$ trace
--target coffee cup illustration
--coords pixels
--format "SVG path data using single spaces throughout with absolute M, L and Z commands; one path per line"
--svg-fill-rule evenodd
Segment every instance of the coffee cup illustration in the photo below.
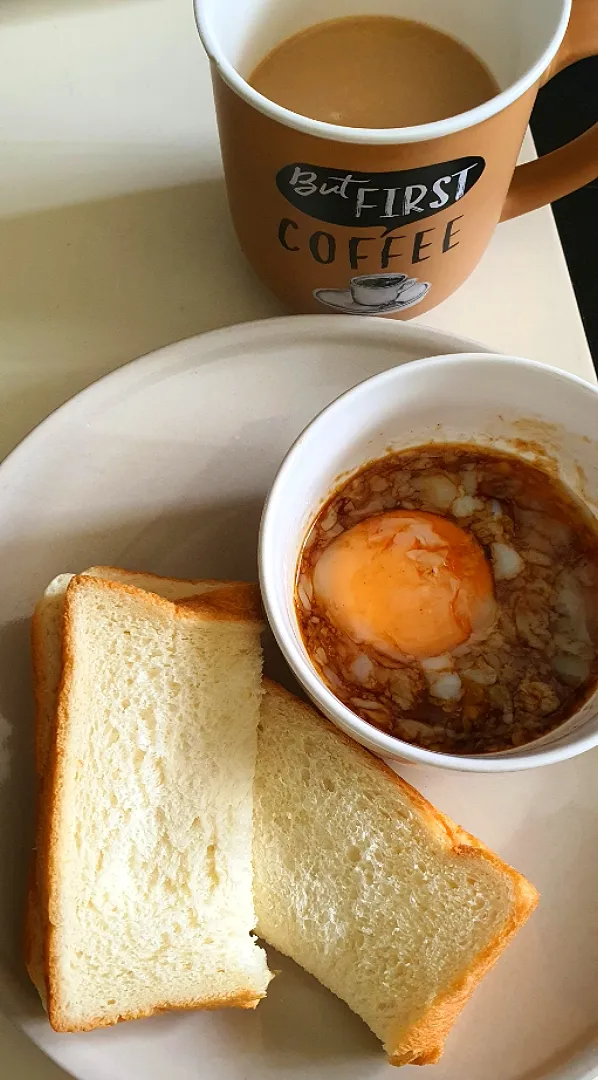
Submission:
M 336 311 L 357 314 L 388 314 L 412 307 L 421 302 L 430 290 L 430 284 L 408 276 L 404 273 L 358 275 L 350 280 L 349 289 L 315 289 L 313 296 L 322 304 Z

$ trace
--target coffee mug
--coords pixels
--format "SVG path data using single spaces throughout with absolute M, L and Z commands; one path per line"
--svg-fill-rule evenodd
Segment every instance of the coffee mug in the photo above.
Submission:
M 213 83 L 230 209 L 240 244 L 258 275 L 293 311 L 309 313 L 337 312 L 410 318 L 437 306 L 467 279 L 484 253 L 497 223 L 533 210 L 573 191 L 598 176 L 598 125 L 556 152 L 518 167 L 516 162 L 539 87 L 560 69 L 598 51 L 598 0 L 406 0 L 329 0 L 325 19 L 362 14 L 400 16 L 425 23 L 461 41 L 483 60 L 500 86 L 497 95 L 472 110 L 435 123 L 395 129 L 348 128 L 310 119 L 269 101 L 246 82 L 258 62 L 279 42 L 323 19 L 318 0 L 194 0 L 200 35 L 212 62 Z

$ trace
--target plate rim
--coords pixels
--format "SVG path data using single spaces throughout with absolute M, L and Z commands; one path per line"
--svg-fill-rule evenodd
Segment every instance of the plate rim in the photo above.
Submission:
M 170 353 L 174 353 L 197 342 L 223 340 L 228 336 L 233 337 L 241 331 L 247 335 L 247 341 L 262 332 L 300 326 L 299 333 L 324 329 L 325 324 L 340 327 L 343 322 L 353 338 L 358 327 L 374 331 L 373 322 L 381 334 L 406 333 L 408 329 L 430 335 L 441 340 L 465 346 L 471 346 L 471 351 L 493 351 L 481 341 L 411 321 L 393 320 L 373 315 L 363 316 L 358 322 L 352 315 L 340 314 L 317 314 L 313 315 L 292 315 L 245 321 L 218 328 L 179 339 L 133 358 L 94 379 L 54 408 L 27 432 L 0 461 L 0 487 L 4 481 L 6 470 L 13 465 L 15 457 L 33 440 L 62 414 L 87 395 L 91 395 L 101 386 L 110 381 L 116 383 L 137 369 L 154 362 L 167 360 Z M 459 352 L 469 350 L 460 347 Z

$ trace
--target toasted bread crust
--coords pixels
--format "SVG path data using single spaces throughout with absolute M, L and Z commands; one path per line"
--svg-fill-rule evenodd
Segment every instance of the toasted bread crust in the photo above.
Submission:
M 176 602 L 179 616 L 190 612 L 201 615 L 205 619 L 213 619 L 219 621 L 247 621 L 264 625 L 260 591 L 258 585 L 251 583 L 223 583 L 222 588 L 215 588 L 210 592 Z
M 56 961 L 54 948 L 56 908 L 56 888 L 59 871 L 57 854 L 58 824 L 63 795 L 63 775 L 65 742 L 65 731 L 68 726 L 68 703 L 72 685 L 73 661 L 73 622 L 69 599 L 69 593 L 73 584 L 85 580 L 74 578 L 68 588 L 63 619 L 62 654 L 63 658 L 62 673 L 58 696 L 54 736 L 50 746 L 43 786 L 40 809 L 37 863 L 37 881 L 39 914 L 42 944 L 42 966 L 46 995 L 46 1006 L 51 1025 L 56 1031 L 65 1030 L 59 1002 L 55 990 Z M 88 579 L 94 582 L 102 579 Z M 74 593 L 79 586 L 75 585 Z
M 180 618 L 204 621 L 236 621 L 260 627 L 258 586 L 244 583 L 225 583 L 214 598 L 202 602 L 202 596 L 186 602 L 174 603 L 144 589 L 103 578 L 95 578 L 87 575 L 73 576 L 66 593 L 63 621 L 62 654 L 62 675 L 58 695 L 54 736 L 51 740 L 39 802 L 39 818 L 36 874 L 29 892 L 26 918 L 25 953 L 29 972 L 42 997 L 44 991 L 50 1025 L 58 1032 L 84 1031 L 169 1010 L 216 1009 L 230 1007 L 255 1008 L 263 996 L 250 989 L 220 998 L 190 1000 L 181 1004 L 158 1003 L 149 1010 L 124 1014 L 114 1021 L 99 1017 L 91 1018 L 86 1025 L 73 1025 L 64 1014 L 57 985 L 56 921 L 58 917 L 58 884 L 60 876 L 58 849 L 64 787 L 64 774 L 70 716 L 70 699 L 73 683 L 74 651 L 74 623 L 73 610 L 78 594 L 98 587 L 143 598 L 145 603 Z M 39 627 L 36 637 L 38 651 L 37 682 L 41 669 L 40 660 L 43 643 Z
M 122 577 L 130 578 L 132 586 L 142 580 L 152 580 L 158 583 L 165 581 L 181 584 L 181 586 L 218 587 L 233 585 L 244 584 L 239 582 L 217 579 L 202 578 L 198 579 L 188 579 L 172 577 L 165 578 L 161 575 L 146 571 L 133 571 L 110 565 L 96 565 L 89 568 L 84 572 L 85 576 L 98 577 L 109 579 L 115 574 L 119 580 Z
M 538 903 L 539 894 L 532 884 L 482 843 L 439 811 L 405 780 L 400 777 L 383 761 L 331 724 L 311 706 L 301 702 L 282 687 L 267 678 L 262 681 L 268 694 L 300 705 L 329 729 L 336 739 L 346 746 L 405 794 L 425 821 L 430 830 L 446 851 L 463 859 L 476 860 L 488 863 L 509 881 L 512 892 L 511 914 L 507 922 L 466 971 L 462 972 L 447 991 L 439 995 L 426 1012 L 406 1031 L 391 1033 L 384 1048 L 392 1065 L 423 1065 L 436 1063 L 442 1055 L 445 1040 L 465 1004 L 486 973 L 491 969 L 513 937 L 525 922 Z
M 74 590 L 87 589 L 100 585 L 108 590 L 127 593 L 133 596 L 143 596 L 146 602 L 157 608 L 170 612 L 174 610 L 178 618 L 196 618 L 208 621 L 235 621 L 263 625 L 260 590 L 257 584 L 240 582 L 222 583 L 222 587 L 209 592 L 178 601 L 169 600 L 145 589 L 119 581 L 118 582 L 102 577 L 95 578 L 88 574 L 74 576 L 67 589 L 67 600 L 74 595 Z
M 256 996 L 253 991 L 240 991 L 239 993 L 220 998 L 190 1000 L 180 1004 L 173 1004 L 168 1002 L 157 1004 L 150 1009 L 124 1013 L 115 1020 L 108 1020 L 102 1017 L 91 1018 L 88 1023 L 79 1025 L 61 1024 L 61 1019 L 54 1014 L 54 1019 L 50 1016 L 51 1025 L 55 1031 L 67 1033 L 87 1032 L 101 1028 L 113 1027 L 121 1023 L 139 1019 L 144 1019 L 167 1012 L 182 1012 L 200 1010 L 212 1011 L 227 1008 L 255 1009 L 264 995 Z

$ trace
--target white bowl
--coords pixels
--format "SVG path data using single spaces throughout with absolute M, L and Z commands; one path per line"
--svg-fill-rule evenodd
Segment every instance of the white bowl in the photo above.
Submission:
M 294 605 L 295 573 L 303 542 L 320 507 L 338 486 L 339 477 L 353 473 L 368 462 L 396 450 L 437 442 L 465 442 L 515 453 L 540 465 L 549 462 L 556 466 L 561 480 L 598 516 L 598 388 L 578 378 L 529 360 L 490 354 L 456 354 L 416 361 L 381 373 L 342 395 L 311 422 L 287 454 L 267 499 L 262 521 L 259 554 L 260 578 L 267 615 L 279 645 L 294 674 L 317 707 L 342 730 L 379 755 L 409 763 L 472 772 L 507 772 L 548 764 L 574 756 L 598 744 L 598 691 L 569 720 L 547 735 L 525 746 L 490 755 L 466 756 L 437 753 L 409 744 L 370 725 L 341 703 L 319 677 L 302 642 Z

